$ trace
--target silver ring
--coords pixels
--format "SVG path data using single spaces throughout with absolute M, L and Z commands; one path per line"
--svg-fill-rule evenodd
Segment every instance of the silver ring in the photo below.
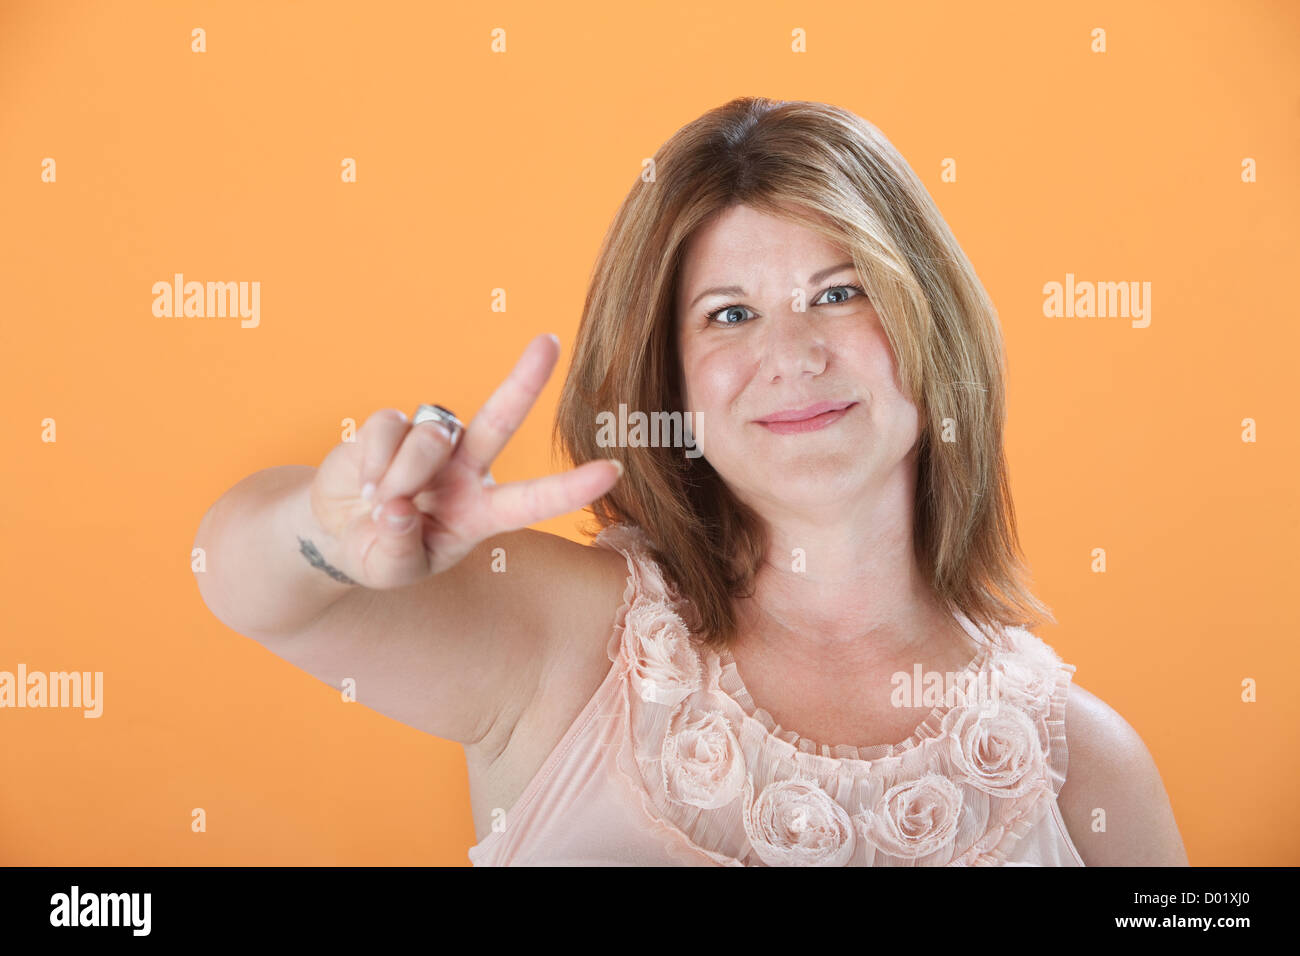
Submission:
M 455 445 L 464 429 L 464 425 L 453 412 L 442 406 L 434 404 L 420 404 L 417 409 L 412 419 L 412 424 L 417 425 L 427 421 L 434 421 L 444 426 L 450 434 L 451 443 Z

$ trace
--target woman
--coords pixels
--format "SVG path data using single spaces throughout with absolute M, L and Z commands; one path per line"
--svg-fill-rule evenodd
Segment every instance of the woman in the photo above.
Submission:
M 333 686 L 353 677 L 360 701 L 412 726 L 465 744 L 478 844 L 469 852 L 475 864 L 968 865 L 1186 865 L 1186 857 L 1158 772 L 1138 735 L 1112 709 L 1071 681 L 1074 669 L 1028 630 L 1051 617 L 1024 584 L 1002 443 L 1004 396 L 1002 345 L 994 308 L 922 184 L 878 130 L 853 114 L 825 104 L 740 98 L 710 112 L 672 136 L 625 199 L 600 253 L 555 426 L 573 471 L 497 487 L 488 469 L 538 395 L 558 358 L 558 340 L 539 336 L 465 430 L 451 413 L 425 405 L 415 423 L 393 408 L 376 413 L 317 468 L 269 468 L 238 483 L 205 514 L 196 541 L 210 556 L 200 587 L 206 604 L 228 625 Z M 599 535 L 592 547 L 526 528 L 591 504 Z M 638 413 L 671 431 L 625 426 Z

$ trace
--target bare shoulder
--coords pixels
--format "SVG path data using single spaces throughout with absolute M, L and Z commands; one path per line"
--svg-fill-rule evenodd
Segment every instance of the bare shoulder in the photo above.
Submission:
M 492 729 L 471 748 L 478 759 L 490 764 L 507 755 L 512 762 L 531 763 L 531 756 L 569 712 L 575 718 L 609 669 L 605 646 L 621 602 L 628 570 L 624 556 L 607 548 L 575 542 L 562 536 L 526 529 L 515 538 L 514 555 L 504 555 L 507 575 L 518 564 L 521 580 L 518 585 L 534 592 L 528 604 L 540 618 L 518 625 L 540 635 L 535 676 L 514 700 L 504 702 Z
M 527 559 L 535 569 L 530 578 L 530 586 L 544 589 L 544 599 L 535 605 L 545 609 L 547 639 L 544 660 L 551 665 L 566 658 L 576 650 L 580 653 L 591 646 L 590 635 L 604 632 L 606 637 L 620 603 L 628 572 L 627 560 L 621 554 L 606 547 L 575 542 L 564 537 L 530 530 L 522 540 L 527 544 Z M 605 649 L 604 641 L 599 641 L 601 655 Z
M 1057 801 L 1072 840 L 1088 866 L 1185 866 L 1189 864 L 1166 790 L 1152 756 L 1136 730 L 1115 710 L 1078 684 L 1071 683 L 1064 720 L 1068 758 L 1067 775 Z

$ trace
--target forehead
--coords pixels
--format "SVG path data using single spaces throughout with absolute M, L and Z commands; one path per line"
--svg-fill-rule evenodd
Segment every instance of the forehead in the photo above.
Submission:
M 845 248 L 816 231 L 784 217 L 776 216 L 746 205 L 738 205 L 722 211 L 695 231 L 683 249 L 679 290 L 681 298 L 689 296 L 692 288 L 718 284 L 754 284 L 764 274 L 785 281 L 791 278 L 805 278 L 810 273 L 833 262 L 835 257 L 847 258 Z

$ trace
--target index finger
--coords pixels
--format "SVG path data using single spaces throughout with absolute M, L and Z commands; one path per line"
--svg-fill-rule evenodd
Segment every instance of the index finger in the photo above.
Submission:
M 485 403 L 466 428 L 454 456 L 480 475 L 487 475 L 491 464 L 523 421 L 550 375 L 559 356 L 559 340 L 553 335 L 541 335 L 531 341 L 510 373 Z

